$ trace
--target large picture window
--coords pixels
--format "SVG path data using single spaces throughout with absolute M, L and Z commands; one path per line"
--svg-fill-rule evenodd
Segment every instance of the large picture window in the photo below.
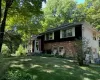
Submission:
M 66 30 L 62 30 L 62 37 L 65 38 L 66 36 Z
M 72 36 L 72 29 L 68 29 L 67 31 L 66 29 L 66 37 L 71 36 Z
M 61 32 L 62 36 L 62 38 L 70 37 L 73 36 L 72 32 L 73 34 L 73 29 L 71 28 L 72 29 L 62 30 L 62 34 Z

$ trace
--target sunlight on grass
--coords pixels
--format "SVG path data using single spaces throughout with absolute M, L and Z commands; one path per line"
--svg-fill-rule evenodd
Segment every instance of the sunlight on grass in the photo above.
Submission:
M 33 59 L 20 59 L 20 61 L 31 61 Z
M 66 61 L 62 61 L 64 63 L 68 63 Z
M 24 68 L 23 64 L 16 65 L 18 64 L 14 65 L 16 64 L 11 64 L 10 67 L 17 67 L 23 69 L 24 69 Z
M 33 75 L 33 80 L 35 80 L 39 77 L 37 75 Z
M 68 68 L 72 68 L 70 69 L 74 68 L 68 65 L 64 65 L 61 67 Z
M 100 70 L 99 65 L 93 65 L 81 67 L 82 66 L 74 65 L 76 64 L 72 61 L 74 60 L 69 60 L 60 58 L 48 57 L 44 58 L 46 57 L 38 57 L 32 56 L 34 57 L 24 57 L 12 59 L 8 59 L 5 61 L 7 65 L 8 62 L 6 61 L 9 61 L 11 65 L 10 66 L 6 72 L 7 72 L 3 80 L 5 80 L 5 78 L 7 78 L 6 80 L 9 78 L 9 80 L 16 80 L 14 79 L 19 80 L 100 80 Z M 4 65 L 6 66 L 5 63 Z
M 82 79 L 85 80 L 90 80 L 92 79 L 86 78 Z
M 68 73 L 72 75 L 74 73 L 70 72 Z
M 53 73 L 55 71 L 53 70 L 48 69 L 44 69 L 41 71 L 49 73 Z
M 58 65 L 54 65 L 54 67 L 61 67 Z
M 67 61 L 71 62 L 75 62 L 72 60 L 67 60 Z
M 42 67 L 41 65 L 35 65 L 31 64 L 31 68 Z
M 90 69 L 87 67 L 79 67 L 82 69 L 86 71 L 86 70 L 90 72 L 96 74 L 100 74 L 98 72 L 92 69 Z
M 40 58 L 46 59 L 48 57 L 42 57 Z
M 93 74 L 88 73 L 84 73 L 85 75 L 92 76 Z
M 88 69 L 85 67 L 80 67 L 81 69 L 86 70 Z
M 14 64 L 19 63 L 19 61 L 11 61 L 13 62 L 10 62 Z

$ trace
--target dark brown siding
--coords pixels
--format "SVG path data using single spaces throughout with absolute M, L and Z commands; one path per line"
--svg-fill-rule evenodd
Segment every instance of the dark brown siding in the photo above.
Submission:
M 81 39 L 82 37 L 82 27 L 83 26 L 79 25 L 75 27 L 75 38 L 77 39 Z
M 77 39 L 81 39 L 82 37 L 82 26 L 81 25 L 77 25 L 76 27 L 75 25 L 75 37 L 71 37 L 65 38 L 60 39 L 60 30 L 54 32 L 54 40 L 50 40 L 44 42 L 46 43 L 51 42 L 57 42 L 70 41 L 75 41 Z
M 55 41 L 59 41 L 60 39 L 60 30 L 56 31 L 54 33 L 54 39 Z
M 76 26 L 75 27 L 75 37 L 71 37 L 65 38 L 60 39 L 60 30 L 54 32 L 54 40 L 50 40 L 46 41 L 44 40 L 45 36 L 45 35 L 40 36 L 39 39 L 41 39 L 41 49 L 44 53 L 46 46 L 48 47 L 50 46 L 45 44 L 53 44 L 57 43 L 58 47 L 60 42 L 61 44 L 67 41 L 68 43 L 68 41 L 72 41 L 72 42 L 76 40 L 77 39 L 81 39 L 82 37 L 82 25 L 78 25 Z M 49 50 L 52 48 L 51 46 Z M 66 44 L 67 46 L 67 43 Z M 67 48 L 66 47 L 66 49 L 67 49 Z

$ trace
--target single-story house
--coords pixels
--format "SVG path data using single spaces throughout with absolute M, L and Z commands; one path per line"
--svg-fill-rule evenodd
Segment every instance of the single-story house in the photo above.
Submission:
M 37 53 L 41 53 L 39 52 L 46 53 L 50 53 L 62 55 L 65 54 L 67 56 L 73 56 L 73 55 L 75 52 L 75 45 L 74 47 L 75 40 L 80 40 L 85 41 L 82 39 L 86 38 L 84 39 L 88 40 L 88 48 L 91 52 L 91 54 L 95 57 L 98 57 L 99 49 L 99 38 L 100 32 L 94 28 L 93 27 L 92 25 L 87 22 L 81 22 L 79 23 L 73 23 L 65 24 L 58 26 L 59 27 L 49 29 L 43 33 L 40 34 L 34 37 L 34 40 L 32 42 L 32 48 L 31 48 L 32 50 L 30 51 Z M 79 47 L 81 47 L 80 45 Z M 94 55 L 95 53 L 95 56 Z

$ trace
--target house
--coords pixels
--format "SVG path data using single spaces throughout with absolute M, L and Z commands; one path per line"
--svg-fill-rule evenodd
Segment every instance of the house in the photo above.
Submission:
M 40 34 L 37 37 L 36 36 L 32 42 L 32 47 L 33 45 L 32 51 L 38 53 L 42 52 L 43 53 L 48 53 L 48 54 L 50 53 L 62 55 L 66 54 L 64 55 L 69 56 L 73 56 L 75 53 L 75 48 L 74 44 L 76 39 L 78 40 L 82 40 L 83 42 L 84 37 L 87 41 L 88 39 L 88 48 L 91 52 L 92 57 L 95 56 L 93 57 L 98 57 L 99 49 L 99 35 L 100 35 L 99 31 L 98 31 L 91 26 L 93 25 L 91 25 L 87 22 L 82 22 L 78 23 L 74 23 L 64 24 L 59 26 L 55 28 L 49 29 L 45 32 Z M 81 47 L 80 45 L 79 47 Z

